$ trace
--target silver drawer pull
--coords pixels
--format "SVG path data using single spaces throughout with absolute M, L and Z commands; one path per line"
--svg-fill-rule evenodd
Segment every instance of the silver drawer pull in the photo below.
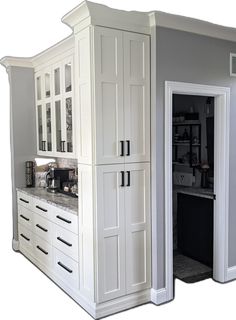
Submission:
M 25 203 L 29 203 L 30 202 L 22 198 L 20 198 L 20 202 L 21 201 Z
M 66 270 L 67 272 L 71 273 L 74 271 L 72 270 L 67 267 L 62 263 L 60 261 L 58 262 L 57 262 L 59 266 Z
M 31 240 L 23 234 L 21 232 L 20 236 L 26 240 L 29 241 Z
M 57 241 L 58 240 L 70 247 L 72 247 L 72 244 L 66 241 L 60 237 L 57 237 Z
M 48 210 L 41 207 L 37 205 L 36 204 L 36 208 L 44 212 L 47 212 Z
M 21 214 L 20 217 L 27 221 L 31 220 L 30 219 Z
M 63 221 L 64 222 L 68 223 L 69 225 L 71 222 L 71 221 L 64 218 L 58 215 L 57 214 L 56 218 Z
M 43 231 L 46 232 L 48 232 L 48 230 L 40 225 L 38 224 L 36 224 L 36 228 L 37 227 Z
M 37 247 L 35 247 L 46 255 L 48 255 L 48 252 L 39 246 L 37 244 Z

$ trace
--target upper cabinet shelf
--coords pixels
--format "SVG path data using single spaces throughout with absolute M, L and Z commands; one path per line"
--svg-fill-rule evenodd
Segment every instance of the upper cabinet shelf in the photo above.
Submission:
M 75 144 L 74 121 L 74 100 L 73 61 L 73 56 L 68 56 L 61 61 L 42 69 L 35 74 L 36 96 L 36 108 L 37 130 L 37 149 L 38 155 L 44 155 L 60 157 L 66 157 L 75 158 Z

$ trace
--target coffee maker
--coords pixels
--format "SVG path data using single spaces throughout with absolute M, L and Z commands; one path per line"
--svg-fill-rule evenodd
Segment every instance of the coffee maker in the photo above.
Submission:
M 52 193 L 61 192 L 63 189 L 63 183 L 69 181 L 69 172 L 72 170 L 68 168 L 57 168 L 51 167 L 47 173 L 46 175 L 46 179 L 47 191 Z

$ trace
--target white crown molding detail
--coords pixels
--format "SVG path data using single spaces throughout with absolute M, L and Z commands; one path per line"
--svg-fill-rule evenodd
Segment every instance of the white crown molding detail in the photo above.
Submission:
M 7 69 L 12 66 L 20 67 L 24 67 L 31 68 L 33 67 L 31 60 L 31 58 L 25 58 L 17 57 L 5 56 L 7 57 L 3 57 L 0 61 L 0 64 L 4 66 Z

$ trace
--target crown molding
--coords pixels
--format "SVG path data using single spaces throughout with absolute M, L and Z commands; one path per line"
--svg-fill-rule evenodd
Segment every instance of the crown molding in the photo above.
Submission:
M 4 66 L 7 69 L 12 66 L 20 67 L 24 67 L 31 68 L 33 67 L 32 63 L 31 58 L 14 57 L 10 56 L 5 56 L 7 57 L 3 57 L 0 61 L 0 64 Z

